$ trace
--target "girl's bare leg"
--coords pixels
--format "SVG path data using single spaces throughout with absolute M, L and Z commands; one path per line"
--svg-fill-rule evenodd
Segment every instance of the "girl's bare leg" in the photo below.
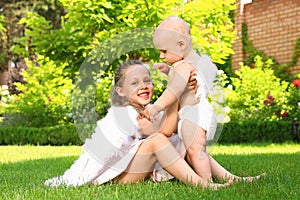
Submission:
M 232 184 L 232 180 L 225 184 L 217 184 L 209 183 L 196 174 L 193 170 L 178 153 L 176 150 L 165 136 L 159 133 L 158 133 L 151 136 L 144 141 L 141 145 L 139 149 L 126 171 L 119 176 L 115 179 L 121 183 L 134 183 L 149 177 L 153 170 L 155 162 L 158 161 L 165 170 L 184 183 L 191 184 L 197 186 L 201 186 L 204 188 L 208 187 L 211 188 L 216 189 L 220 187 L 225 187 Z
M 181 129 L 183 139 L 187 152 L 187 160 L 189 163 L 200 177 L 207 181 L 212 182 L 212 173 L 211 168 L 210 157 L 209 155 L 206 151 L 206 131 L 200 127 L 193 123 L 185 119 L 182 123 L 182 131 Z

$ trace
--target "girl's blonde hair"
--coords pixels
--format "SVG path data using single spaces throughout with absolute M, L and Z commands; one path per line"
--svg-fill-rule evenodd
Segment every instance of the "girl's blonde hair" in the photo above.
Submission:
M 150 73 L 147 66 L 142 62 L 138 60 L 130 60 L 124 63 L 119 66 L 115 73 L 114 79 L 114 83 L 110 91 L 110 98 L 112 106 L 125 106 L 129 105 L 129 101 L 126 97 L 122 96 L 119 95 L 116 90 L 116 87 L 123 87 L 123 84 L 125 77 L 126 70 L 130 67 L 134 65 L 140 65 L 145 67 L 148 71 L 148 72 L 150 76 Z

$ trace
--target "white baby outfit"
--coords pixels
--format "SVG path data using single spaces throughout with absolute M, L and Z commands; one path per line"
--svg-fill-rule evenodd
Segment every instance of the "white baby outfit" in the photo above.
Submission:
M 180 138 L 182 138 L 181 128 L 183 120 L 188 120 L 196 124 L 205 130 L 206 132 L 207 141 L 213 140 L 217 127 L 217 121 L 215 111 L 211 105 L 208 101 L 208 96 L 211 91 L 213 87 L 213 83 L 215 79 L 217 72 L 217 68 L 208 55 L 204 55 L 200 57 L 200 58 L 196 66 L 192 66 L 196 68 L 197 72 L 196 78 L 198 87 L 196 95 L 196 98 L 200 98 L 200 102 L 194 105 L 182 107 L 179 111 L 179 116 L 180 120 L 178 124 L 178 133 Z M 188 62 L 184 60 L 175 63 L 174 67 L 182 62 Z

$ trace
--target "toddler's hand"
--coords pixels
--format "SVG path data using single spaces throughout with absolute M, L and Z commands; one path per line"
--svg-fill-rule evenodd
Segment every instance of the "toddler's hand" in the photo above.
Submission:
M 158 70 L 156 69 L 161 70 L 159 71 L 165 74 L 168 75 L 170 68 L 170 66 L 164 63 L 157 63 L 153 65 L 153 69 Z
M 147 107 L 144 111 L 144 113 L 147 119 L 148 118 L 152 123 L 154 119 L 159 113 L 159 111 L 154 107 L 156 106 L 151 105 Z
M 188 89 L 190 90 L 194 90 L 195 94 L 196 93 L 199 86 L 198 84 L 197 86 L 197 80 L 195 76 L 197 75 L 196 71 L 191 71 L 188 83 Z

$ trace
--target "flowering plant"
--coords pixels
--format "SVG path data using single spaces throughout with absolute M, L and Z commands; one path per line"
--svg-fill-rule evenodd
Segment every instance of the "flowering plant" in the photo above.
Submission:
M 287 107 L 286 109 L 284 105 L 279 105 L 273 96 L 272 96 L 269 91 L 266 98 L 267 99 L 263 101 L 263 103 L 265 106 L 266 107 L 262 110 L 268 115 L 265 116 L 274 116 L 273 118 L 277 116 L 278 118 L 283 119 L 287 118 L 289 115 L 288 111 L 287 113 Z
M 250 120 L 263 121 L 271 121 L 286 120 L 290 117 L 291 109 L 288 103 L 290 97 L 289 86 L 290 84 L 286 81 L 284 81 L 275 76 L 274 71 L 270 65 L 271 61 L 264 61 L 261 57 L 257 56 L 255 59 L 255 64 L 251 67 L 242 64 L 239 70 L 235 72 L 236 76 L 230 78 L 233 86 L 233 90 L 226 90 L 227 93 L 228 103 L 231 109 L 230 113 L 229 113 L 231 120 L 238 121 Z M 288 117 L 281 116 L 284 112 L 288 113 Z M 280 117 L 276 114 L 280 111 Z M 283 115 L 286 116 L 286 113 Z
M 299 78 L 294 80 L 289 88 L 289 90 L 290 96 L 288 100 L 288 104 L 289 104 L 291 108 L 290 115 L 291 120 L 295 121 L 299 121 L 300 119 L 300 72 L 297 77 Z
M 7 85 L 3 85 L 1 86 L 0 84 L 0 105 L 4 104 L 8 104 L 11 98 L 9 91 L 9 89 Z
M 295 87 L 300 87 L 300 79 L 296 79 L 292 81 L 292 85 Z

